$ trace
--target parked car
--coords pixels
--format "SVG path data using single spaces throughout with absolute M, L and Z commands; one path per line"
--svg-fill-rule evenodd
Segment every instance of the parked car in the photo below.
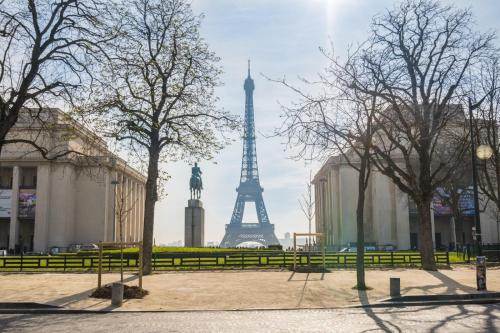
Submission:
M 344 253 L 353 252 L 357 252 L 357 249 L 354 247 L 344 247 L 346 248 L 342 248 L 339 252 Z
M 79 252 L 81 247 L 81 244 L 70 244 L 68 248 L 68 252 Z
M 383 250 L 387 252 L 390 252 L 395 251 L 395 246 L 391 244 L 387 244 L 383 246 Z
M 353 253 L 357 252 L 357 249 L 358 248 L 350 246 L 352 247 L 346 247 L 340 250 L 339 252 L 345 253 L 350 252 L 348 253 Z M 375 246 L 368 245 L 364 247 L 365 252 L 373 252 L 377 250 Z
M 39 252 L 32 251 L 28 252 L 24 252 L 23 255 L 24 256 L 48 256 L 49 254 L 45 252 Z
M 87 243 L 89 244 L 81 244 L 80 247 L 80 251 L 95 251 L 99 250 L 99 249 L 98 245 L 91 243 Z
M 49 254 L 52 255 L 56 255 L 60 253 L 61 252 L 62 252 L 60 248 L 58 247 L 51 247 L 49 250 Z

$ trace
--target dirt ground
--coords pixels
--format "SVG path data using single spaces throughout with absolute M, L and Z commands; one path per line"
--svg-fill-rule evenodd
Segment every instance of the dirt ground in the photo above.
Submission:
M 401 290 L 404 295 L 476 293 L 474 267 L 457 266 L 451 269 L 429 272 L 417 269 L 390 269 L 366 270 L 366 282 L 372 289 L 365 292 L 360 292 L 352 288 L 355 284 L 356 274 L 355 270 L 334 270 L 329 273 L 295 273 L 288 271 L 227 271 L 158 273 L 144 277 L 143 286 L 150 294 L 143 299 L 126 300 L 123 306 L 117 310 L 214 310 L 259 309 L 320 308 L 342 307 L 348 305 L 374 303 L 389 296 L 389 277 L 397 277 L 401 278 Z M 97 283 L 97 274 L 86 273 L 0 273 L 0 302 L 35 302 L 61 306 L 72 309 L 113 310 L 109 300 L 89 298 Z M 489 291 L 500 291 L 500 267 L 488 268 L 487 283 Z M 103 274 L 103 284 L 119 280 L 119 274 Z M 138 281 L 136 275 L 126 275 L 125 280 L 128 285 L 136 285 Z

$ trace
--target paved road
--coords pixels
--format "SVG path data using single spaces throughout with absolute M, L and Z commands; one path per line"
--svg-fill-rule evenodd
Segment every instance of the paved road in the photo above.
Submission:
M 138 333 L 143 332 L 319 332 L 478 332 L 500 332 L 500 305 L 468 305 L 464 306 L 443 306 L 396 308 L 358 309 L 267 311 L 215 312 L 134 313 L 82 314 L 56 314 L 46 315 L 8 314 L 0 315 L 0 332 L 117 332 L 121 333 L 130 332 Z

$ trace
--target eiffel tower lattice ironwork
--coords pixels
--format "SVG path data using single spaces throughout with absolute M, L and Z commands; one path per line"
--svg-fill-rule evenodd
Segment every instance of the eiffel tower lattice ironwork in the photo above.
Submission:
M 262 196 L 263 189 L 260 185 L 257 161 L 255 131 L 253 100 L 254 82 L 250 75 L 250 60 L 248 66 L 248 76 L 244 83 L 244 88 L 246 97 L 245 104 L 245 115 L 243 145 L 243 152 L 240 182 L 239 186 L 236 190 L 238 194 L 231 219 L 230 223 L 226 225 L 225 235 L 220 245 L 222 247 L 235 247 L 241 243 L 251 241 L 260 243 L 265 246 L 280 244 L 274 233 L 274 225 L 270 223 Z M 258 219 L 258 223 L 244 223 L 242 222 L 246 202 L 254 202 Z

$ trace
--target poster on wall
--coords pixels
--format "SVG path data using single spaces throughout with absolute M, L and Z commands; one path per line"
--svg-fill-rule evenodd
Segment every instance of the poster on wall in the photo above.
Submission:
M 437 216 L 447 216 L 452 214 L 452 210 L 450 206 L 446 204 L 446 200 L 450 197 L 449 196 L 442 188 L 437 188 L 437 190 L 433 198 L 433 205 L 434 215 Z
M 433 208 L 435 216 L 451 216 L 453 212 L 451 207 L 446 203 L 446 199 L 450 196 L 442 188 L 438 188 L 433 198 Z M 461 190 L 458 202 L 459 209 L 462 216 L 473 216 L 475 213 L 474 204 L 474 200 L 473 191 L 469 189 Z
M 474 216 L 475 214 L 474 193 L 472 190 L 468 189 L 469 190 L 464 190 L 461 194 L 459 200 L 459 205 L 461 213 L 464 216 Z
M 13 190 L 1 189 L 0 189 L 0 218 L 10 218 L 11 214 L 12 191 Z
M 19 195 L 19 218 L 28 218 L 33 219 L 35 218 L 36 200 L 36 190 L 32 189 L 21 189 Z

